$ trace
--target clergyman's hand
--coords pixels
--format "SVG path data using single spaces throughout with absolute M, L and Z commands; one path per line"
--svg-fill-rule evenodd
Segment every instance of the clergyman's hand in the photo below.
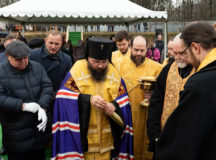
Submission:
M 110 116 L 114 113 L 116 109 L 114 105 L 111 103 L 107 103 L 107 104 L 105 108 L 105 114 L 109 116 Z
M 93 106 L 101 109 L 105 109 L 107 104 L 107 103 L 104 99 L 103 97 L 99 96 L 91 96 L 90 102 Z

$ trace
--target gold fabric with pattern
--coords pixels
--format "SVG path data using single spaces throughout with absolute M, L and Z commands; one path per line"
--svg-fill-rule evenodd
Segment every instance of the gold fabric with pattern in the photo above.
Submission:
M 121 65 L 123 64 L 127 61 L 124 60 L 128 59 L 129 56 L 130 58 L 131 52 L 130 48 L 128 48 L 128 50 L 126 54 L 123 54 L 118 50 L 114 52 L 112 52 L 112 62 L 117 70 L 121 73 L 121 70 L 126 70 L 124 69 L 125 65 Z
M 176 62 L 173 62 L 173 63 L 170 68 L 167 77 L 166 84 L 166 88 L 165 92 L 164 101 L 163 110 L 161 118 L 161 128 L 163 129 L 164 126 L 168 118 L 178 105 L 179 99 L 179 92 L 183 90 L 186 82 L 193 73 L 195 73 L 195 69 L 193 67 L 193 69 L 189 75 L 185 78 L 182 79 L 180 75 L 179 76 L 178 66 Z
M 110 160 L 111 158 L 111 152 L 109 151 L 110 152 L 100 153 L 85 153 L 84 155 L 84 159 L 87 160 Z
M 114 66 L 119 65 L 121 66 L 120 70 L 119 70 L 122 77 L 125 82 L 129 96 L 129 100 L 131 104 L 132 114 L 133 129 L 134 137 L 134 159 L 140 160 L 145 159 L 145 160 L 150 159 L 148 160 L 152 159 L 152 154 L 148 152 L 148 146 L 149 142 L 148 140 L 146 127 L 146 123 L 148 112 L 148 108 L 143 108 L 140 106 L 140 102 L 144 100 L 144 92 L 140 87 L 140 83 L 137 81 L 142 77 L 157 77 L 160 72 L 162 68 L 162 65 L 154 61 L 147 58 L 145 60 L 141 65 L 137 66 L 133 63 L 130 57 L 130 56 L 124 58 L 124 61 L 118 62 L 119 63 L 114 63 Z
M 107 77 L 105 81 L 99 83 L 93 80 L 87 66 L 88 64 L 87 60 L 83 59 L 85 60 L 81 60 L 77 61 L 70 71 L 71 74 L 77 86 L 81 93 L 86 94 L 95 95 L 99 95 L 101 96 L 108 102 L 115 100 L 118 94 L 119 88 L 121 82 L 121 78 L 120 75 L 116 69 L 110 64 L 109 63 L 108 68 Z M 106 116 L 102 110 L 97 108 L 93 106 L 91 106 L 90 118 L 87 139 L 88 137 L 88 153 L 104 153 L 113 149 L 114 149 L 112 133 L 111 134 L 111 129 L 108 117 Z
M 67 81 L 64 86 L 65 87 L 76 92 L 80 93 L 80 92 L 75 82 L 72 77 L 69 77 Z
M 167 65 L 169 60 L 169 58 L 166 58 L 162 64 L 163 67 Z

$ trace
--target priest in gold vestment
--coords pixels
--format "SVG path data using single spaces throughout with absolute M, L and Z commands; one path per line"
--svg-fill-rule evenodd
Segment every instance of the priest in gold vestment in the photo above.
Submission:
M 174 38 L 173 45 L 173 50 L 175 58 L 175 61 L 165 66 L 161 72 L 157 79 L 156 87 L 150 101 L 148 117 L 147 125 L 148 135 L 150 140 L 150 144 L 149 149 L 150 151 L 154 152 L 155 147 L 155 143 L 156 143 L 165 124 L 168 118 L 172 113 L 178 105 L 179 99 L 179 95 L 180 91 L 182 91 L 186 82 L 195 71 L 195 69 L 191 66 L 193 65 L 188 64 L 187 58 L 185 56 L 181 55 L 180 40 L 180 34 Z
M 146 130 L 147 108 L 140 107 L 140 103 L 144 100 L 144 92 L 140 87 L 140 85 L 138 81 L 141 77 L 157 77 L 160 72 L 162 68 L 162 65 L 152 60 L 145 57 L 147 49 L 146 43 L 146 39 L 145 38 L 141 36 L 137 36 L 132 40 L 131 45 L 131 53 L 129 56 L 125 57 L 123 61 L 117 62 L 113 61 L 114 66 L 117 68 L 126 84 L 127 89 L 129 96 L 129 100 L 131 104 L 132 112 L 132 118 L 134 133 L 134 159 L 137 160 L 145 160 L 149 159 L 150 160 L 152 157 L 150 152 L 148 152 L 148 140 Z M 118 66 L 119 64 L 120 68 Z
M 122 31 L 117 32 L 114 39 L 115 39 L 116 45 L 118 49 L 117 51 L 112 52 L 112 56 L 111 60 L 113 64 L 114 64 L 116 69 L 119 71 L 120 71 L 122 70 L 120 69 L 125 67 L 123 63 L 124 63 L 126 59 L 128 59 L 129 56 L 130 58 L 131 51 L 129 46 L 130 42 L 130 38 L 128 32 L 124 30 L 120 30 Z
M 88 40 L 86 51 L 86 59 L 83 59 L 76 62 L 65 78 L 60 89 L 57 93 L 54 110 L 53 131 L 53 138 L 52 159 L 65 159 L 69 158 L 91 160 L 110 160 L 111 158 L 122 159 L 133 159 L 133 132 L 131 114 L 131 110 L 125 85 L 119 73 L 108 60 L 110 56 L 113 43 L 112 41 L 102 38 L 95 37 Z

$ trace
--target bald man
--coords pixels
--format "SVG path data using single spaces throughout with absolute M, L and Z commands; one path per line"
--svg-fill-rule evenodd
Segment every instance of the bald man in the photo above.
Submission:
M 120 62 L 119 66 L 125 66 L 121 68 L 120 73 L 124 80 L 126 84 L 127 90 L 129 95 L 129 99 L 131 104 L 132 112 L 132 117 L 134 132 L 133 130 L 134 136 L 134 159 L 150 159 L 151 157 L 149 153 L 148 152 L 148 141 L 146 131 L 147 108 L 141 107 L 140 104 L 144 99 L 144 92 L 140 87 L 140 85 L 138 81 L 141 77 L 157 77 L 160 72 L 162 68 L 161 64 L 158 63 L 148 58 L 146 58 L 146 50 L 147 52 L 146 40 L 143 36 L 138 36 L 131 40 L 131 54 L 124 59 L 125 60 Z
M 154 152 L 155 144 L 157 141 L 161 132 L 162 131 L 167 120 L 169 116 L 170 116 L 177 106 L 179 101 L 179 92 L 182 91 L 185 84 L 188 79 L 195 71 L 195 69 L 193 69 L 192 65 L 188 64 L 188 62 L 187 57 L 183 54 L 186 50 L 182 51 L 180 43 L 180 34 L 174 38 L 173 43 L 173 52 L 175 57 L 175 61 L 165 66 L 161 72 L 157 79 L 156 87 L 150 101 L 148 116 L 147 127 L 148 134 L 150 141 L 149 151 L 150 151 Z

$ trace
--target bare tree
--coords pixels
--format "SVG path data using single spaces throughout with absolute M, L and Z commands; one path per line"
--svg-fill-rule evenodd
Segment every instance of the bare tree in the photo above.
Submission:
M 169 20 L 180 21 L 185 21 L 204 20 L 212 20 L 216 19 L 216 9 L 215 11 L 216 4 L 216 0 L 176 0 L 175 3 L 171 0 L 131 0 L 131 1 L 140 5 L 146 8 L 153 10 L 167 10 Z
M 20 0 L 1 0 L 0 3 L 0 8 L 6 6 L 7 6 Z

